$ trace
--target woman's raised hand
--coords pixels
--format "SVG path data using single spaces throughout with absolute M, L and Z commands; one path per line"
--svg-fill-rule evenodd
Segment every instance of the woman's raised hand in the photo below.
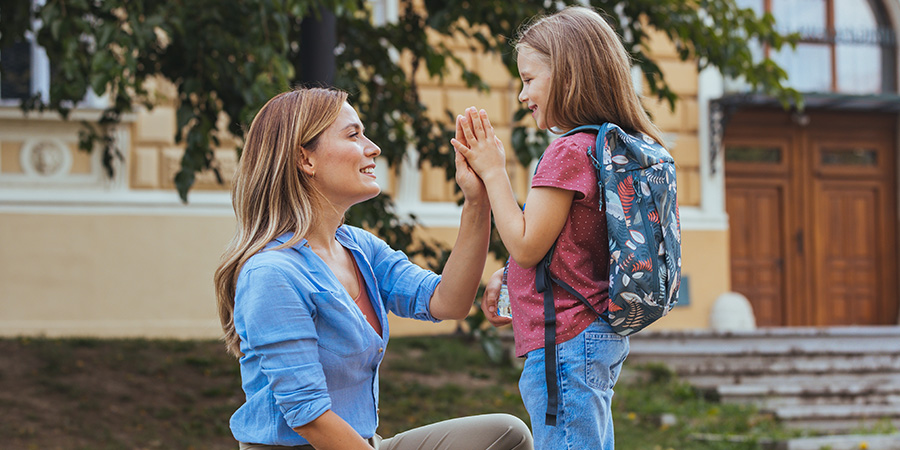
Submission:
M 471 167 L 466 159 L 459 151 L 455 151 L 456 181 L 460 188 L 466 200 L 471 201 L 478 201 L 483 200 L 487 203 L 487 194 L 483 182 Z M 461 122 L 457 116 L 456 125 L 456 133 L 455 140 L 463 143 L 467 142 Z
M 469 165 L 464 157 L 456 150 L 455 155 L 456 174 L 455 178 L 466 200 L 470 202 L 489 202 L 486 189 L 483 182 Z

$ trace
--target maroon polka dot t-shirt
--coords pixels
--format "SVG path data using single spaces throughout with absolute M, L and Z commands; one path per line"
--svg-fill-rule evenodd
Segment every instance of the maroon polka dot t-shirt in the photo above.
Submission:
M 556 243 L 556 247 L 550 266 L 551 275 L 571 285 L 602 313 L 608 308 L 609 254 L 605 210 L 600 208 L 600 194 L 595 170 L 586 150 L 595 143 L 596 135 L 588 133 L 579 133 L 557 139 L 546 149 L 533 178 L 532 187 L 555 187 L 576 192 L 568 217 Z M 537 292 L 535 286 L 535 268 L 523 269 L 511 259 L 508 270 L 508 286 L 511 302 L 516 352 L 517 356 L 524 356 L 527 352 L 544 347 L 543 295 Z M 557 321 L 557 343 L 564 342 L 576 336 L 598 317 L 565 289 L 553 284 Z

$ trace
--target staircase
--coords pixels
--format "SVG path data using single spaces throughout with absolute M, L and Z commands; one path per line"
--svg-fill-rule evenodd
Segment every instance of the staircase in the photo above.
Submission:
M 778 328 L 736 332 L 719 332 L 704 330 L 680 331 L 646 331 L 631 337 L 631 351 L 625 366 L 654 362 L 665 363 L 682 378 L 696 387 L 716 391 L 723 402 L 752 404 L 775 415 L 785 426 L 834 434 L 845 433 L 889 421 L 895 428 L 900 427 L 900 326 L 884 327 Z M 900 435 L 893 435 L 889 448 L 900 449 Z

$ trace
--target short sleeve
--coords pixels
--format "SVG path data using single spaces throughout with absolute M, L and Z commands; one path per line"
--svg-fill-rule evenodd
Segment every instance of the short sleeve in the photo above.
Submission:
M 587 196 L 596 178 L 594 168 L 588 155 L 588 145 L 585 145 L 582 133 L 570 136 L 562 137 L 552 142 L 545 151 L 539 163 L 535 174 L 532 180 L 532 187 L 554 187 L 577 192 L 579 199 Z

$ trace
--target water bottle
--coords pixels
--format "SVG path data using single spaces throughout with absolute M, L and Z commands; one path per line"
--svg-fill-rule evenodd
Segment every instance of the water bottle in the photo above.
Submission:
M 508 289 L 507 278 L 508 266 L 505 266 L 502 276 L 502 281 L 497 306 L 497 315 L 501 317 L 512 318 L 510 301 Z

